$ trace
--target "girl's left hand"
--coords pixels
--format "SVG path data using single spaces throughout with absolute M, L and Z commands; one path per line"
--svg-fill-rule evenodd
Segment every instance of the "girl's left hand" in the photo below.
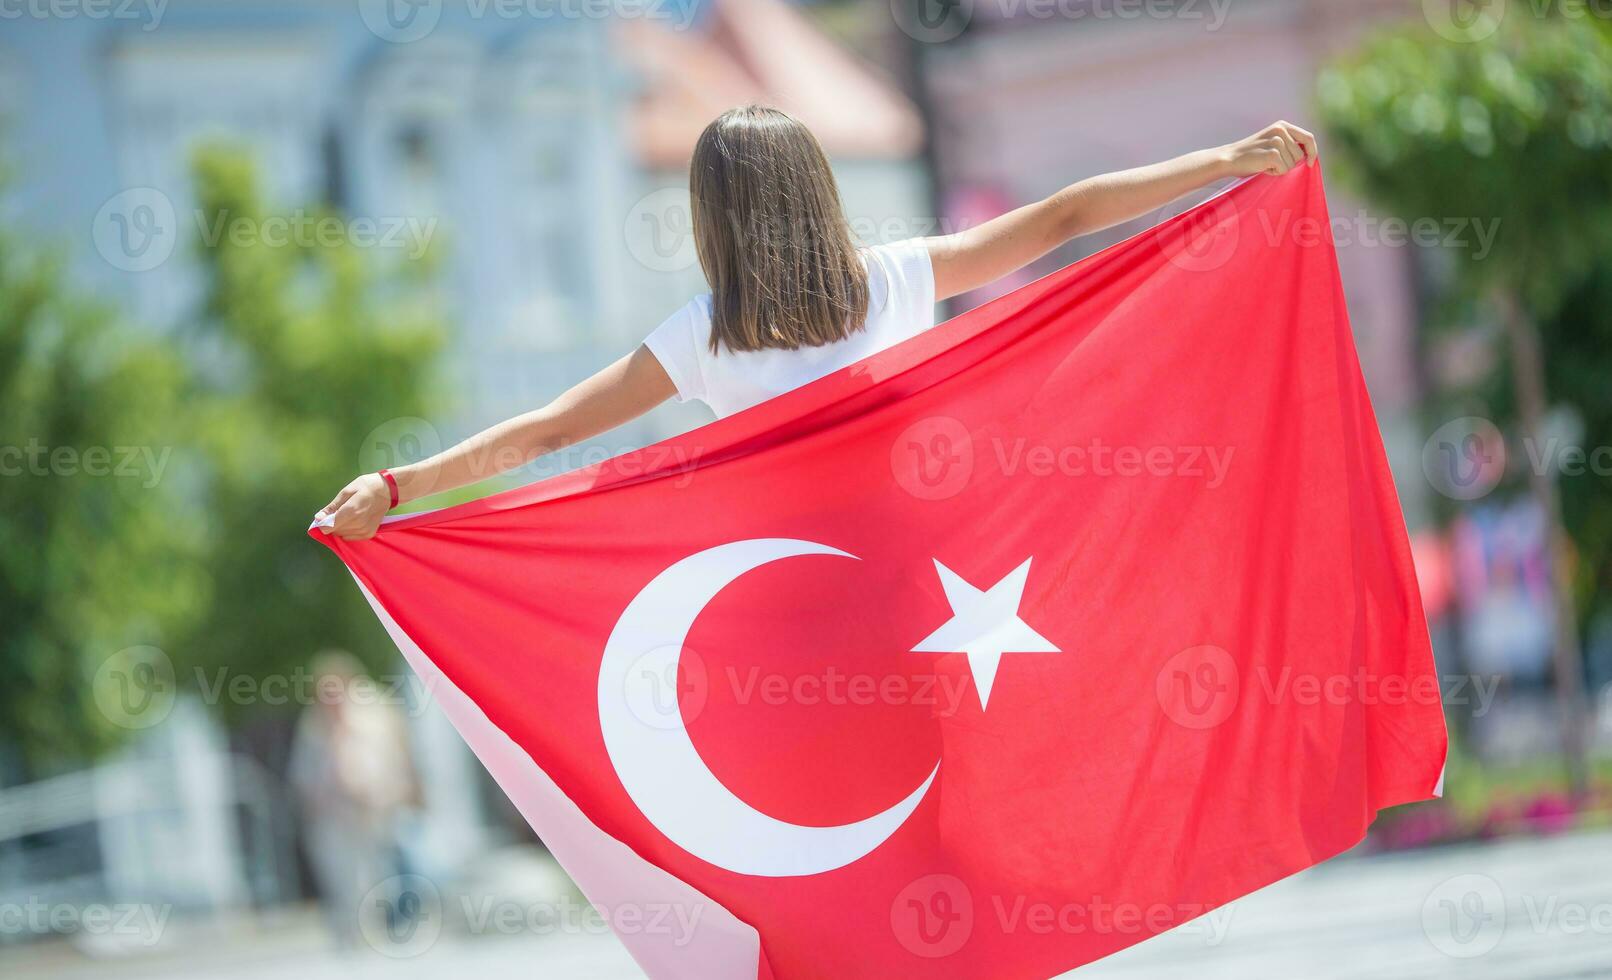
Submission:
M 1306 162 L 1313 164 L 1318 158 L 1316 139 L 1310 132 L 1284 121 L 1278 121 L 1250 136 L 1223 148 L 1228 174 L 1239 177 L 1260 174 L 1281 175 Z
M 324 533 L 351 540 L 363 540 L 373 537 L 390 506 L 390 492 L 383 478 L 379 474 L 369 473 L 354 479 L 316 514 L 316 521 L 328 515 L 333 517 L 333 525 L 319 528 Z

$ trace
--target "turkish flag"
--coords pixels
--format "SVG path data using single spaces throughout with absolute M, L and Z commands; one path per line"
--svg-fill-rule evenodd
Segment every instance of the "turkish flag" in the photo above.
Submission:
M 1355 845 L 1378 810 L 1436 794 L 1447 749 L 1439 693 L 1404 526 L 1353 346 L 1317 168 L 1245 182 L 1183 215 L 823 379 L 736 415 L 603 464 L 445 510 L 392 518 L 370 542 L 323 539 L 349 567 L 412 664 L 507 793 L 653 977 L 1047 977 L 1130 945 Z

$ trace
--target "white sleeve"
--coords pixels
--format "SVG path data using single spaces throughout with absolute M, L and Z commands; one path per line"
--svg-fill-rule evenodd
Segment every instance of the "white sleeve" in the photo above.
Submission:
M 927 248 L 920 240 L 906 240 L 871 248 L 871 254 L 882 270 L 889 291 L 885 299 L 888 315 L 904 328 L 900 333 L 911 337 L 935 325 L 935 287 L 932 262 Z
M 703 316 L 699 301 L 695 300 L 676 311 L 649 334 L 643 344 L 656 357 L 676 388 L 676 401 L 704 400 L 706 392 L 701 367 L 702 346 L 709 343 L 709 317 Z

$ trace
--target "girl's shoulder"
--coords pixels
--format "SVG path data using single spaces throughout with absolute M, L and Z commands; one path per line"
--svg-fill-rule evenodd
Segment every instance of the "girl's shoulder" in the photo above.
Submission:
M 884 312 L 905 323 L 922 324 L 921 330 L 933 325 L 933 310 L 935 303 L 935 289 L 932 264 L 927 247 L 922 239 L 908 239 L 879 245 L 866 246 L 861 250 L 869 269 L 869 316 Z
M 707 292 L 695 296 L 665 319 L 642 342 L 661 364 L 677 389 L 679 402 L 704 396 L 704 363 L 710 355 L 709 345 L 712 326 L 711 295 Z

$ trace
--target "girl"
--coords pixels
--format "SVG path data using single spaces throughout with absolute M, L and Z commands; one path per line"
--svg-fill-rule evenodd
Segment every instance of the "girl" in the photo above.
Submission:
M 1241 141 L 1140 168 L 1082 180 L 1043 200 L 955 234 L 858 249 L 852 243 L 829 164 L 814 136 L 796 119 L 776 109 L 753 106 L 729 110 L 707 126 L 696 144 L 689 173 L 697 256 L 712 291 L 693 300 L 655 329 L 635 351 L 567 391 L 547 406 L 500 423 L 429 459 L 354 479 L 319 512 L 326 532 L 354 540 L 372 537 L 390 508 L 424 495 L 463 486 L 494 475 L 481 462 L 496 459 L 501 471 L 615 428 L 671 398 L 703 400 L 719 417 L 733 414 L 901 342 L 934 325 L 934 303 L 980 287 L 1021 268 L 1072 238 L 1122 224 L 1221 178 L 1280 173 L 1317 159 L 1315 137 L 1296 126 L 1280 121 Z

